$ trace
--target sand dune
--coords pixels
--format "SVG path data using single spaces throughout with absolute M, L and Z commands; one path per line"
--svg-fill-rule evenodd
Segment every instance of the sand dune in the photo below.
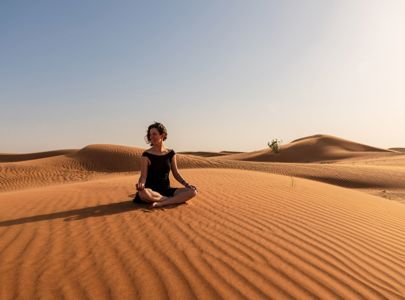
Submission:
M 97 144 L 93 145 L 89 145 L 81 149 L 67 154 L 16 162 L 0 163 L 0 191 L 18 190 L 49 185 L 66 183 L 93 179 L 96 177 L 103 176 L 114 173 L 126 173 L 140 170 L 140 156 L 145 149 L 118 145 L 102 144 Z M 200 157 L 178 154 L 178 164 L 180 168 L 218 167 L 222 165 Z
M 21 161 L 30 160 L 49 157 L 61 155 L 71 154 L 77 151 L 78 150 L 72 149 L 62 149 L 64 150 L 60 150 L 41 152 L 36 153 L 18 154 L 12 154 L 0 153 L 0 163 L 7 162 L 14 162 Z
M 403 153 L 405 153 L 405 148 L 389 148 L 389 150 L 397 151 Z
M 372 193 L 388 189 L 399 189 L 405 187 L 405 155 L 400 154 L 380 157 L 334 161 L 334 163 L 287 163 L 261 162 L 223 159 L 215 157 L 199 157 L 192 155 L 178 154 L 178 165 L 180 169 L 199 168 L 224 168 L 250 170 L 312 179 L 345 187 L 375 189 Z M 87 180 L 119 172 L 126 173 L 140 171 L 140 154 L 146 149 L 116 145 L 106 145 L 90 145 L 69 154 L 11 163 L 0 164 L 0 191 L 7 191 Z
M 140 168 L 139 162 L 139 158 L 144 149 L 140 148 L 108 144 L 92 144 L 94 145 L 89 145 L 83 148 L 68 157 L 78 160 L 84 169 L 94 171 L 113 172 L 128 171 Z
M 140 171 L 140 155 L 147 149 L 142 148 L 123 146 L 119 145 L 99 144 L 87 146 L 68 157 L 79 162 L 84 169 L 89 171 L 110 172 L 117 172 Z M 186 168 L 201 167 L 210 167 L 210 161 L 203 158 L 181 154 L 179 152 L 178 157 L 178 164 Z
M 403 299 L 405 295 L 405 205 L 351 190 L 309 180 L 250 171 L 222 169 L 183 170 L 183 174 L 200 189 L 199 195 L 186 204 L 150 211 L 141 206 L 135 206 L 130 201 L 137 176 L 117 176 L 106 179 L 23 191 L 0 193 L 0 261 L 1 299 L 62 298 L 74 299 L 87 298 L 186 299 L 246 298 L 251 299 L 317 298 L 330 299 Z
M 213 157 L 218 156 L 225 155 L 227 154 L 222 154 L 218 152 L 199 151 L 198 151 L 191 151 L 187 152 L 181 152 L 181 154 L 191 155 L 203 157 Z
M 203 157 L 214 157 L 227 155 L 232 154 L 237 154 L 242 153 L 244 152 L 230 151 L 213 152 L 201 151 L 187 151 L 189 152 L 184 151 L 178 153 L 189 155 L 191 155 Z
M 195 152 L 178 153 L 178 164 L 183 176 L 200 189 L 198 196 L 185 204 L 153 210 L 132 203 L 139 172 L 140 155 L 146 149 L 112 144 L 93 144 L 78 150 L 61 150 L 27 154 L 0 154 L 0 246 L 0 299 L 65 298 L 173 299 L 288 299 L 405 299 L 405 154 L 372 147 L 325 135 L 318 135 L 293 141 L 283 146 L 281 154 L 287 162 L 272 162 L 272 155 L 263 150 L 247 153 L 232 153 L 218 152 L 216 156 Z M 172 186 L 181 187 L 170 174 Z M 300 162 L 301 156 L 314 162 Z
M 331 161 L 343 159 L 386 156 L 395 154 L 396 152 L 391 150 L 383 149 L 357 143 L 333 136 L 329 135 L 314 135 L 292 141 L 291 143 L 285 145 L 281 145 L 279 153 L 273 153 L 269 147 L 256 151 L 238 154 L 226 155 L 219 158 L 224 159 L 270 162 L 312 162 Z

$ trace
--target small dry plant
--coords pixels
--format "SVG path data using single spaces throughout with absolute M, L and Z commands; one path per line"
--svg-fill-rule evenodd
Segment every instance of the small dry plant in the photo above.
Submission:
M 280 149 L 280 146 L 282 142 L 282 140 L 278 139 L 274 139 L 270 142 L 272 143 L 268 142 L 269 149 L 270 147 L 274 153 L 279 153 Z

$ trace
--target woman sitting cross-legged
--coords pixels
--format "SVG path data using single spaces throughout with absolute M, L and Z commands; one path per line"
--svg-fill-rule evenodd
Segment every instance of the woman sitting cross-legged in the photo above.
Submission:
M 146 139 L 153 146 L 142 153 L 141 160 L 141 174 L 138 182 L 136 185 L 137 192 L 133 202 L 144 202 L 151 203 L 151 208 L 164 206 L 171 204 L 184 203 L 197 195 L 197 188 L 184 180 L 177 169 L 176 154 L 173 149 L 170 150 L 164 147 L 163 142 L 167 137 L 167 130 L 163 124 L 156 122 L 148 127 Z M 170 187 L 169 174 L 170 170 L 178 181 L 186 187 L 184 188 L 178 188 Z

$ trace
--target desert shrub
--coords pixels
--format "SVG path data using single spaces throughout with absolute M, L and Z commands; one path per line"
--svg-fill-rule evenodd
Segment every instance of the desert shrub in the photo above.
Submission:
M 272 151 L 276 153 L 279 153 L 279 148 L 281 144 L 282 141 L 278 139 L 274 139 L 270 142 L 272 143 L 268 142 L 269 149 L 270 147 Z

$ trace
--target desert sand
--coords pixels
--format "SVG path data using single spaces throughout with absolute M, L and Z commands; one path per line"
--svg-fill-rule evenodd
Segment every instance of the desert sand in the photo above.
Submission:
M 132 202 L 139 175 L 140 157 L 145 148 L 106 144 L 93 144 L 80 149 L 68 149 L 26 154 L 0 153 L 0 299 L 269 299 L 405 299 L 405 154 L 400 148 L 382 149 L 327 135 L 315 135 L 302 138 L 282 146 L 278 154 L 272 153 L 269 148 L 245 153 L 230 151 L 177 153 L 178 166 L 183 177 L 198 188 L 198 195 L 186 203 L 155 209 Z M 171 186 L 181 187 L 171 174 Z

